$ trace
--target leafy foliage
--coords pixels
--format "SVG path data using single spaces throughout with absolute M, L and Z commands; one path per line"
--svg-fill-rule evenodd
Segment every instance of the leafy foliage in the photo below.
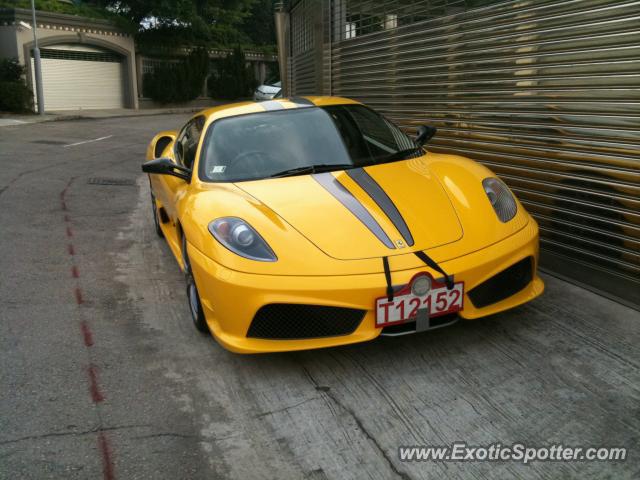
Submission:
M 247 66 L 244 51 L 238 45 L 229 56 L 216 62 L 217 70 L 211 76 L 208 84 L 209 94 L 212 98 L 231 99 L 235 99 L 244 98 L 250 96 L 256 84 L 252 68 Z
M 143 81 L 143 95 L 160 103 L 173 103 L 189 101 L 198 97 L 202 92 L 203 87 L 209 68 L 209 58 L 206 49 L 194 49 L 188 56 L 176 62 L 166 62 L 155 68 L 153 72 L 145 74 Z
M 33 98 L 31 90 L 22 82 L 8 82 L 0 81 L 0 111 L 20 113 L 33 111 Z
M 62 13 L 109 20 L 124 30 L 136 34 L 136 40 L 147 52 L 151 46 L 162 47 L 192 46 L 227 47 L 234 45 L 258 46 L 275 44 L 274 22 L 273 18 L 274 0 L 75 0 L 71 3 L 57 0 L 35 0 L 36 9 L 43 11 Z M 20 8 L 31 9 L 30 0 L 0 0 L 0 8 Z
M 23 66 L 15 59 L 5 59 L 0 60 L 0 111 L 19 112 L 24 112 L 32 110 L 33 98 L 31 91 L 23 81 L 23 77 L 25 70 Z
M 134 25 L 128 20 L 114 12 L 105 8 L 96 1 L 75 1 L 72 3 L 64 2 L 57 0 L 35 0 L 35 4 L 36 10 L 50 12 L 82 16 L 89 18 L 108 20 L 127 32 L 131 32 L 135 31 Z M 0 8 L 16 8 L 31 9 L 31 0 L 0 0 Z
M 268 46 L 275 45 L 276 40 L 274 14 L 275 0 L 255 0 L 248 15 L 244 18 L 240 28 L 249 39 L 251 44 L 257 46 Z
M 188 45 L 226 46 L 239 43 L 251 43 L 251 39 L 240 28 L 245 18 L 251 14 L 251 7 L 258 0 L 108 0 L 90 0 L 93 4 L 102 6 L 126 18 L 134 24 L 141 26 L 138 35 L 145 44 L 151 43 L 144 37 L 149 37 L 154 44 L 167 44 L 175 46 Z
M 5 82 L 12 82 L 21 81 L 23 76 L 25 72 L 25 68 L 19 63 L 17 59 L 13 58 L 4 58 L 0 60 L 0 81 Z

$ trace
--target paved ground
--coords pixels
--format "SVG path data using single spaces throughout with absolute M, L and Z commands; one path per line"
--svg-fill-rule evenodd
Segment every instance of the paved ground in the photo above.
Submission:
M 139 170 L 146 142 L 155 131 L 181 125 L 184 115 L 6 126 L 0 133 L 0 478 L 298 479 L 555 478 L 640 478 L 640 314 L 549 276 L 545 296 L 529 305 L 500 316 L 419 335 L 385 339 L 351 347 L 293 354 L 238 356 L 222 350 L 214 341 L 198 334 L 190 324 L 182 277 L 165 244 L 155 237 L 149 217 L 148 186 Z M 510 443 L 625 446 L 631 449 L 627 462 L 563 463 L 400 463 L 398 445 L 445 444 L 462 440 L 471 444 Z M 123 180 L 131 185 L 96 185 L 100 178 Z

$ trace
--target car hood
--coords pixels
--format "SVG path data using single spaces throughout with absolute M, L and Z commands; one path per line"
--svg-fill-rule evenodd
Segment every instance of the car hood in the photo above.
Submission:
M 463 230 L 455 209 L 440 181 L 423 162 L 408 160 L 351 170 L 238 183 L 236 185 L 272 210 L 326 254 L 339 260 L 349 260 L 406 254 L 412 251 L 429 249 L 457 241 L 463 237 Z

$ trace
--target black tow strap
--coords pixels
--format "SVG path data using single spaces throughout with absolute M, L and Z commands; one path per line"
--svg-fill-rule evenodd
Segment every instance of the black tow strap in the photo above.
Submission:
M 423 251 L 417 251 L 413 253 L 428 266 L 443 275 L 446 286 L 448 290 L 452 290 L 454 287 L 453 277 L 448 275 L 440 266 Z M 384 271 L 387 287 L 387 295 L 388 301 L 393 301 L 394 297 L 394 291 L 391 280 L 391 273 L 389 265 L 388 257 L 382 257 Z
M 383 263 L 384 272 L 387 285 L 387 295 L 388 301 L 393 301 L 394 293 L 391 281 L 391 274 L 389 266 L 388 257 L 384 256 L 386 257 L 382 257 Z
M 432 259 L 423 251 L 415 251 L 414 254 L 428 266 L 433 269 L 440 273 L 444 276 L 446 286 L 448 290 L 454 289 L 454 284 L 452 276 L 450 276 Z

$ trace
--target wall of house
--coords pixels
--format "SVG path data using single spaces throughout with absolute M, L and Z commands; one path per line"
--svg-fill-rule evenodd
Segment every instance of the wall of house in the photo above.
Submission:
M 18 58 L 20 53 L 18 50 L 16 34 L 15 33 L 15 27 L 11 25 L 4 25 L 0 22 L 0 58 Z

